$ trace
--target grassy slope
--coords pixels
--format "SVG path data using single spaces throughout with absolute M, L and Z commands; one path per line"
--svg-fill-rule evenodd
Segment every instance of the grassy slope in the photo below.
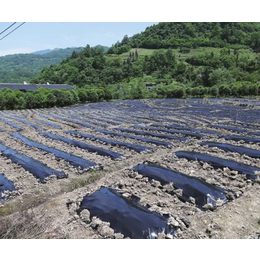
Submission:
M 215 54 L 220 53 L 220 50 L 224 48 L 204 47 L 200 47 L 195 49 L 190 49 L 190 52 L 188 53 L 181 53 L 179 48 L 175 49 L 172 49 L 178 60 L 185 60 L 185 59 L 195 55 L 200 55 L 213 52 Z M 139 48 L 137 49 L 138 53 L 139 57 L 142 58 L 147 55 L 148 56 L 152 55 L 153 52 L 162 50 L 166 51 L 168 49 L 149 49 Z M 257 55 L 258 54 L 253 52 L 249 49 L 240 49 L 239 52 L 242 56 L 247 56 L 250 58 L 255 58 Z M 130 52 L 134 52 L 136 49 L 131 49 L 129 52 L 123 53 L 119 55 L 113 54 L 107 56 L 112 57 L 119 57 L 123 59 L 126 59 L 129 55 Z

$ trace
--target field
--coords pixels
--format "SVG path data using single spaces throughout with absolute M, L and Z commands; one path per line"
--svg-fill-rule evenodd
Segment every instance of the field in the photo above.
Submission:
M 152 100 L 133 100 L 96 103 L 64 108 L 24 110 L 16 111 L 0 111 L 0 238 L 7 238 L 198 238 L 260 238 L 260 189 L 260 101 L 243 99 L 186 99 L 180 100 L 170 99 L 164 100 L 154 99 Z

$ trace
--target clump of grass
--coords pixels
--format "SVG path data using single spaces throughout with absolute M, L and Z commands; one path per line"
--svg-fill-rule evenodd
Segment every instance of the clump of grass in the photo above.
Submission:
M 0 239 L 6 239 L 27 238 L 32 238 L 36 237 L 40 234 L 41 234 L 43 229 L 42 225 L 38 220 L 37 222 L 35 214 L 33 210 L 23 210 L 23 211 L 7 217 L 3 219 L 1 219 L 0 224 Z
M 95 169 L 88 175 L 89 176 L 83 178 L 71 179 L 69 183 L 65 184 L 65 186 L 62 190 L 62 192 L 69 192 L 81 187 L 83 187 L 94 182 L 99 179 L 104 175 L 104 173 L 103 171 L 99 171 Z
M 23 201 L 22 204 L 20 200 L 14 201 L 10 201 L 0 208 L 0 217 L 2 217 L 7 216 L 16 212 L 31 209 L 45 202 L 49 198 L 42 193 L 35 193 L 30 196 L 22 197 Z

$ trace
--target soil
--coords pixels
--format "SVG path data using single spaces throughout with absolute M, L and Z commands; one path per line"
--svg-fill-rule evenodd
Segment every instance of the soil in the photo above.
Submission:
M 178 227 L 176 235 L 159 234 L 158 238 L 188 239 L 201 238 L 225 239 L 260 238 L 260 182 L 258 177 L 255 181 L 248 180 L 245 176 L 227 168 L 215 169 L 206 163 L 178 158 L 174 153 L 178 151 L 194 151 L 254 166 L 260 167 L 260 159 L 225 151 L 214 147 L 200 146 L 203 140 L 235 145 L 240 145 L 260 151 L 260 143 L 248 143 L 225 140 L 224 135 L 247 135 L 260 130 L 260 111 L 258 106 L 252 106 L 248 100 L 227 100 L 213 99 L 206 100 L 197 99 L 185 100 L 160 100 L 120 101 L 90 104 L 58 109 L 39 109 L 15 111 L 2 111 L 0 121 L 0 142 L 22 154 L 39 161 L 49 167 L 67 174 L 68 178 L 58 179 L 54 176 L 49 177 L 46 183 L 42 183 L 19 165 L 0 155 L 0 172 L 14 184 L 16 190 L 9 193 L 9 200 L 0 204 L 0 238 L 114 238 L 119 239 L 126 238 L 123 234 L 115 233 L 108 223 L 102 221 L 96 217 L 91 218 L 87 210 L 80 214 L 77 213 L 83 197 L 94 192 L 102 187 L 111 187 L 127 198 L 138 197 L 141 205 L 153 211 L 170 216 L 169 221 Z M 213 210 L 200 210 L 192 200 L 188 202 L 181 201 L 178 196 L 179 191 L 171 184 L 163 185 L 159 182 L 143 177 L 132 170 L 134 166 L 148 161 L 202 179 L 210 183 L 234 192 L 231 200 Z M 118 132 L 117 127 L 136 130 L 135 125 L 149 126 L 156 123 L 162 126 L 175 123 L 180 125 L 192 127 L 199 133 L 199 129 L 218 131 L 222 136 L 202 133 L 203 139 L 186 136 L 186 142 L 161 138 L 141 136 L 152 139 L 172 143 L 170 148 L 123 137 L 106 135 L 95 131 L 99 128 Z M 1 117 L 22 127 L 19 133 L 32 140 L 94 162 L 102 166 L 102 168 L 84 170 L 72 166 L 67 162 L 39 149 L 27 146 L 21 141 L 10 136 L 9 132 L 17 132 L 14 128 L 2 122 Z M 44 137 L 39 131 L 14 119 L 16 117 L 42 127 L 48 132 L 119 153 L 123 155 L 122 159 L 116 160 L 90 152 L 63 142 Z M 97 140 L 86 139 L 66 134 L 69 129 L 118 141 L 150 147 L 152 151 L 144 153 L 138 153 L 121 146 L 113 146 Z M 212 127 L 212 124 L 221 125 L 231 125 L 248 131 L 243 134 Z M 78 124 L 56 119 L 53 115 L 89 124 L 91 128 L 82 127 Z M 40 123 L 34 119 L 45 120 L 60 126 L 61 130 Z M 157 130 L 149 130 L 153 133 L 163 133 Z M 182 137 L 181 134 L 163 134 Z M 106 128 L 95 123 L 105 124 Z

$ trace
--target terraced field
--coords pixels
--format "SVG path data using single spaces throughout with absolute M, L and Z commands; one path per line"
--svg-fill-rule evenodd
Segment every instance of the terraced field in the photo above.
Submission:
M 212 99 L 160 100 L 120 101 L 89 104 L 65 108 L 25 110 L 17 111 L 0 111 L 0 237 L 5 238 L 260 238 L 260 202 L 259 198 L 260 168 L 260 102 L 256 100 L 228 100 Z

